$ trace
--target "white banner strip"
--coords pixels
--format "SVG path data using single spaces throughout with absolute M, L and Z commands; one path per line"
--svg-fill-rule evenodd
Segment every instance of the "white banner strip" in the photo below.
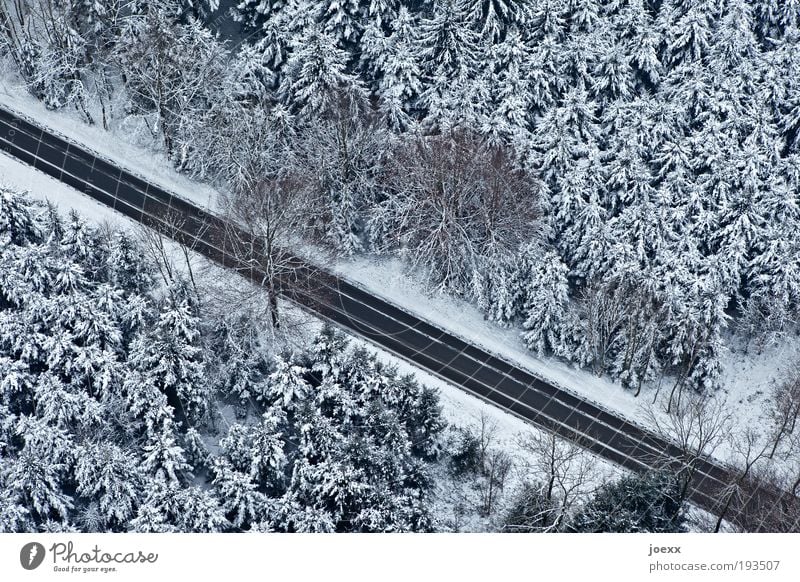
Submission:
M 694 534 L 672 535 L 554 534 L 550 535 L 452 534 L 317 535 L 299 534 L 0 534 L 0 580 L 15 581 L 64 580 L 151 581 L 221 580 L 382 581 L 487 581 L 538 580 L 640 582 L 646 581 L 703 580 L 800 581 L 800 534 Z

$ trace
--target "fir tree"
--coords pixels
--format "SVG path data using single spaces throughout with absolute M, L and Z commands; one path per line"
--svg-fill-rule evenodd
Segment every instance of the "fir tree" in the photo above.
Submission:
M 346 71 L 348 59 L 347 53 L 336 45 L 334 38 L 314 24 L 305 30 L 291 42 L 292 53 L 285 64 L 284 76 L 279 89 L 279 94 L 284 102 L 301 115 L 309 116 L 322 114 L 338 106 L 343 101 L 348 109 L 358 107 L 365 99 L 365 93 L 358 79 Z
M 568 531 L 581 532 L 597 532 L 620 533 L 630 532 L 649 533 L 671 533 L 684 531 L 684 509 L 678 500 L 679 484 L 671 475 L 660 473 L 653 473 L 642 476 L 628 476 L 605 486 L 580 511 L 572 520 L 568 527 Z
M 547 353 L 564 354 L 562 328 L 567 315 L 568 290 L 567 277 L 568 270 L 556 253 L 549 250 L 530 271 L 525 293 L 526 299 L 525 308 L 527 317 L 523 325 L 528 330 L 524 336 L 528 346 L 540 355 Z

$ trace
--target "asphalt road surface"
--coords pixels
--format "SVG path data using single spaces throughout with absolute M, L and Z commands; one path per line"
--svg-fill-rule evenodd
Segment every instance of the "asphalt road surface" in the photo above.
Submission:
M 775 527 L 765 522 L 764 509 L 799 502 L 792 494 L 761 487 L 745 479 L 734 494 L 728 485 L 739 477 L 737 471 L 704 457 L 696 457 L 621 417 L 545 381 L 491 353 L 479 348 L 327 271 L 293 257 L 293 268 L 279 281 L 281 293 L 297 304 L 427 371 L 531 423 L 555 433 L 618 465 L 641 473 L 656 466 L 693 467 L 688 498 L 697 505 L 715 514 L 727 504 L 726 517 L 749 531 L 761 531 Z M 0 149 L 132 219 L 157 230 L 226 267 L 234 270 L 260 284 L 265 274 L 253 262 L 243 263 L 231 249 L 231 239 L 246 240 L 249 234 L 189 202 L 137 176 L 7 110 L 0 108 Z

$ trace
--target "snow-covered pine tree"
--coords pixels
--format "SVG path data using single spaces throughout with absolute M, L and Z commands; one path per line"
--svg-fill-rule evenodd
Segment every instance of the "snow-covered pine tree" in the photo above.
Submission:
M 270 21 L 274 20 L 278 12 L 286 6 L 287 2 L 284 0 L 239 0 L 233 13 L 237 19 L 242 21 L 248 28 L 255 29 L 262 27 L 267 27 Z
M 0 190 L 0 245 L 4 246 L 9 244 L 20 245 L 35 241 L 37 237 L 37 230 L 31 215 L 31 209 L 24 199 L 3 186 Z
M 219 500 L 212 491 L 193 486 L 165 482 L 159 479 L 151 479 L 145 484 L 143 499 L 135 518 L 129 523 L 133 531 L 145 533 L 180 532 L 212 533 L 230 530 L 230 524 L 224 516 Z
M 470 294 L 487 319 L 498 322 L 502 325 L 508 325 L 515 321 L 523 312 L 525 298 L 523 285 L 530 267 L 530 261 L 539 255 L 529 247 L 535 246 L 531 245 L 522 249 L 516 256 L 508 257 L 502 252 L 482 258 L 473 273 Z
M 284 67 L 284 72 L 278 92 L 279 96 L 292 110 L 303 116 L 309 117 L 325 114 L 338 107 L 351 112 L 362 106 L 366 98 L 365 90 L 358 78 L 347 72 L 348 54 L 337 46 L 335 38 L 326 32 L 318 25 L 311 25 L 301 31 L 291 40 L 291 53 Z
M 415 43 L 417 22 L 413 13 L 404 6 L 400 6 L 396 17 L 381 26 L 373 25 L 366 28 L 361 40 L 361 53 L 359 65 L 362 74 L 370 82 L 372 93 L 378 97 L 378 107 L 385 122 L 389 127 L 397 131 L 405 130 L 413 124 L 412 106 L 422 90 L 421 69 Z
M 561 63 L 560 48 L 557 42 L 551 37 L 546 37 L 537 44 L 530 40 L 525 40 L 531 47 L 531 56 L 528 68 L 530 97 L 533 108 L 531 114 L 540 115 L 544 114 L 545 110 L 554 104 L 560 96 L 565 86 L 565 81 L 559 74 Z
M 568 283 L 567 278 L 568 270 L 555 251 L 550 250 L 545 252 L 531 268 L 528 274 L 529 280 L 525 282 L 525 310 L 526 318 L 522 326 L 527 330 L 523 336 L 528 346 L 540 355 L 547 354 L 564 355 L 566 351 L 563 328 L 568 315 Z
M 136 338 L 131 348 L 130 361 L 143 376 L 144 384 L 155 387 L 166 395 L 170 405 L 175 411 L 180 422 L 192 425 L 206 414 L 209 398 L 206 375 L 199 338 L 198 319 L 186 290 L 173 289 L 152 329 Z M 181 426 L 183 431 L 189 426 Z
M 113 444 L 90 443 L 81 447 L 76 455 L 75 478 L 77 485 L 77 493 L 82 497 L 96 502 L 104 527 L 103 532 L 108 529 L 124 531 L 140 503 L 143 479 L 138 467 L 135 454 Z
M 12 491 L 11 488 L 6 486 L 4 473 L 0 470 L 0 533 L 23 533 L 32 531 L 34 527 L 29 517 L 29 510 L 22 505 L 23 501 L 17 493 Z
M 716 232 L 711 241 L 711 250 L 720 256 L 717 264 L 721 269 L 723 288 L 728 295 L 734 296 L 740 293 L 746 285 L 745 275 L 748 264 L 755 256 L 758 247 L 765 238 L 766 220 L 764 202 L 769 187 L 767 183 L 771 173 L 771 164 L 753 143 L 739 151 L 734 151 L 729 162 L 732 166 L 722 175 L 730 177 L 719 199 L 719 208 L 717 216 Z
M 531 96 L 529 82 L 531 54 L 531 48 L 517 28 L 511 28 L 503 40 L 491 47 L 490 52 L 492 67 L 492 78 L 491 87 L 493 104 L 488 115 L 487 123 L 481 130 L 489 135 L 490 143 L 499 145 L 526 138 L 530 125 Z
M 465 78 L 475 73 L 478 55 L 476 51 L 479 45 L 478 38 L 468 24 L 464 6 L 450 0 L 442 0 L 434 3 L 430 18 L 424 19 L 419 23 L 419 41 L 422 47 L 420 55 L 425 73 L 432 77 L 442 74 L 449 79 L 460 77 Z
M 578 212 L 565 235 L 563 246 L 569 261 L 570 275 L 585 282 L 599 279 L 608 269 L 613 257 L 611 252 L 612 244 L 612 235 L 610 226 L 607 220 L 607 213 L 600 203 L 596 192 L 589 190 L 589 201 L 583 201 L 577 208 Z
M 432 126 L 447 129 L 464 125 L 473 127 L 482 122 L 481 117 L 488 104 L 489 90 L 478 63 L 484 61 L 485 46 L 469 22 L 463 6 L 455 0 L 437 0 L 434 4 L 430 17 L 422 19 L 419 24 L 417 41 L 420 45 L 419 60 L 423 72 L 424 88 L 418 100 L 418 106 L 427 113 L 427 123 Z
M 264 518 L 267 499 L 265 495 L 257 490 L 257 485 L 249 474 L 235 469 L 226 459 L 216 458 L 212 469 L 215 476 L 213 482 L 215 489 L 221 501 L 221 505 L 227 517 L 233 525 L 239 528 L 247 528 L 252 524 L 261 522 Z
M 274 514 L 258 528 L 282 531 L 393 531 L 424 530 L 430 527 L 425 499 L 430 483 L 424 459 L 434 459 L 438 450 L 438 435 L 443 426 L 435 394 L 421 389 L 410 377 L 399 378 L 395 370 L 379 364 L 374 355 L 361 348 L 348 348 L 341 335 L 327 328 L 318 339 L 310 367 L 316 371 L 319 384 L 311 395 L 290 416 L 294 421 L 287 438 L 296 445 L 290 458 L 290 477 L 283 495 L 269 502 Z
M 304 400 L 312 391 L 311 387 L 305 377 L 308 371 L 294 361 L 294 355 L 286 358 L 279 355 L 274 358 L 274 369 L 268 377 L 268 386 L 264 394 L 264 398 L 279 405 L 286 410 L 291 410 L 298 405 L 298 401 Z
M 681 0 L 666 0 L 660 8 L 658 18 L 658 25 L 664 34 L 662 62 L 669 62 L 676 65 L 702 61 L 708 54 L 713 32 L 713 28 L 719 15 L 716 0 L 700 0 L 696 2 L 685 2 Z
M 711 56 L 709 63 L 711 70 L 720 73 L 732 74 L 748 84 L 754 81 L 756 67 L 761 60 L 760 49 L 755 33 L 755 24 L 752 3 L 745 0 L 724 0 L 721 15 L 715 30 L 710 49 Z
M 187 462 L 185 452 L 178 442 L 174 431 L 170 423 L 158 432 L 148 435 L 147 439 L 142 448 L 143 455 L 142 464 L 142 470 L 159 480 L 169 483 L 186 483 L 191 477 L 192 466 Z
M 18 423 L 16 430 L 17 435 L 24 443 L 17 455 L 3 463 L 2 470 L 4 480 L 12 497 L 21 500 L 22 506 L 26 508 L 38 524 L 52 520 L 67 524 L 74 505 L 74 497 L 68 493 L 67 482 L 69 472 L 75 458 L 73 439 L 66 431 L 51 427 L 44 421 L 35 418 L 23 417 Z
M 746 276 L 748 283 L 746 296 L 743 301 L 743 312 L 737 324 L 747 335 L 762 344 L 771 334 L 787 332 L 800 315 L 800 273 L 798 259 L 799 246 L 797 239 L 789 234 L 800 228 L 800 209 L 794 193 L 800 172 L 796 165 L 799 161 L 796 155 L 792 155 L 786 160 L 780 162 L 778 176 L 784 176 L 789 179 L 778 178 L 773 181 L 763 200 L 764 216 L 766 223 L 764 235 L 756 253 L 748 266 Z
M 665 473 L 651 473 L 641 476 L 626 476 L 618 481 L 607 484 L 573 517 L 567 529 L 573 532 L 607 532 L 672 533 L 685 531 L 685 509 L 678 500 L 679 484 L 673 476 Z
M 567 15 L 565 19 L 569 26 L 571 31 L 589 31 L 598 21 L 601 17 L 602 9 L 597 0 L 566 0 L 564 9 L 565 8 Z M 627 2 L 624 4 L 636 4 L 635 0 L 634 2 Z
M 246 426 L 237 424 L 231 426 L 226 437 L 220 441 L 220 447 L 226 459 L 235 470 L 248 474 L 257 487 L 272 491 L 283 482 L 283 473 L 287 460 L 284 450 L 285 444 L 282 433 L 278 428 L 287 421 L 283 411 L 276 407 L 268 410 L 263 414 L 259 423 Z
M 543 0 L 532 3 L 532 8 L 531 21 L 533 30 L 538 38 L 550 37 L 557 41 L 561 40 L 562 35 L 565 34 L 568 4 L 563 0 Z
M 403 393 L 413 397 L 411 404 L 404 412 L 401 407 L 401 417 L 406 425 L 411 443 L 411 453 L 425 460 L 434 460 L 438 458 L 442 447 L 440 437 L 446 426 L 442 413 L 438 391 L 426 386 L 420 386 L 414 377 L 409 374 L 393 380 L 391 384 L 398 387 Z
M 758 31 L 762 42 L 770 42 L 774 39 L 781 39 L 786 33 L 791 34 L 800 28 L 800 3 L 796 0 L 755 0 L 752 2 Z
M 118 232 L 113 234 L 109 240 L 104 243 L 108 245 L 109 252 L 105 257 L 105 268 L 109 282 L 133 295 L 142 295 L 146 293 L 152 288 L 153 282 L 152 274 L 149 267 L 141 261 L 141 257 L 135 244 L 127 234 Z
M 352 49 L 358 44 L 363 28 L 363 20 L 369 8 L 368 3 L 363 0 L 325 0 L 320 3 L 318 20 L 324 32 L 329 34 L 337 41 L 337 46 L 347 49 Z
M 480 36 L 483 39 L 494 43 L 504 40 L 509 29 L 515 27 L 523 28 L 530 22 L 533 2 L 529 0 L 461 0 L 461 10 L 466 14 L 466 20 Z

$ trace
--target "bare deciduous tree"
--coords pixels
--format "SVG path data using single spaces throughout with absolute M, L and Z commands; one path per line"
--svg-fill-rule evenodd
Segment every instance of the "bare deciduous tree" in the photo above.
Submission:
M 538 234 L 538 182 L 516 166 L 510 153 L 503 148 L 490 148 L 480 138 L 465 132 L 455 131 L 446 135 L 407 138 L 394 152 L 384 178 L 387 197 L 372 217 L 371 230 L 378 245 L 386 248 L 399 247 L 407 253 L 410 265 L 427 271 L 438 288 L 462 293 L 466 292 L 482 262 L 496 256 L 512 255 L 523 245 L 536 238 Z
M 499 427 L 495 421 L 489 418 L 487 414 L 482 411 L 479 419 L 477 444 L 478 442 L 478 464 L 482 466 L 486 462 L 489 452 L 497 443 Z
M 160 1 L 146 3 L 143 12 L 127 18 L 121 34 L 126 40 L 118 54 L 120 67 L 125 73 L 126 88 L 130 98 L 129 106 L 132 112 L 138 113 L 147 124 L 154 137 L 161 136 L 167 154 L 180 168 L 187 162 L 188 148 L 178 142 L 186 124 L 192 124 L 195 117 L 201 117 L 218 96 L 215 92 L 222 84 L 226 68 L 227 52 L 210 31 L 193 19 L 183 24 L 171 3 Z
M 732 506 L 738 507 L 746 519 L 745 507 L 755 501 L 754 496 L 763 495 L 758 489 L 764 485 L 757 479 L 753 478 L 757 464 L 768 458 L 770 443 L 760 432 L 749 426 L 744 432 L 732 437 L 732 447 L 735 452 L 737 471 L 731 475 L 731 479 L 722 492 L 722 500 L 713 532 L 719 532 L 723 522 Z
M 478 483 L 482 496 L 482 512 L 487 516 L 493 513 L 498 495 L 502 493 L 505 487 L 506 480 L 510 472 L 513 465 L 511 458 L 506 452 L 498 449 L 492 449 L 487 452 L 484 460 L 483 469 L 483 474 L 484 480 Z
M 225 216 L 224 248 L 235 260 L 237 270 L 264 289 L 268 295 L 271 322 L 275 328 L 279 327 L 278 297 L 284 285 L 291 284 L 301 266 L 296 256 L 289 251 L 289 245 L 300 233 L 304 225 L 305 200 L 301 189 L 297 189 L 291 179 L 264 179 L 254 182 L 252 189 L 241 189 L 228 196 L 224 202 Z
M 317 241 L 338 253 L 346 255 L 363 250 L 362 237 L 366 210 L 374 206 L 379 192 L 378 183 L 393 137 L 367 108 L 355 104 L 347 94 L 338 94 L 322 115 L 305 119 L 299 124 L 300 130 L 292 144 L 293 170 L 309 202 L 306 212 L 311 227 L 307 231 Z
M 109 53 L 111 32 L 122 17 L 124 2 L 115 0 L 87 4 L 76 1 L 38 0 L 17 0 L 0 3 L 0 44 L 14 59 L 31 93 L 44 101 L 49 108 L 59 108 L 74 105 L 89 125 L 95 123 L 88 106 L 90 86 L 89 76 L 102 77 Z M 100 91 L 105 85 L 95 83 L 102 106 L 106 104 Z
M 201 301 L 201 297 L 196 276 L 195 269 L 190 253 L 196 250 L 197 241 L 203 237 L 211 225 L 201 223 L 195 237 L 187 233 L 187 218 L 176 211 L 171 211 L 157 218 L 147 218 L 142 226 L 138 227 L 138 238 L 141 243 L 150 263 L 155 265 L 167 289 L 179 280 L 176 271 L 175 258 L 169 246 L 174 244 L 182 259 L 180 268 L 184 269 L 199 305 Z
M 542 481 L 541 495 L 550 511 L 550 515 L 542 515 L 542 531 L 549 531 L 557 529 L 563 524 L 566 517 L 575 504 L 589 493 L 590 485 L 595 475 L 595 469 L 591 457 L 578 445 L 550 433 L 538 431 L 531 431 L 517 436 L 517 445 L 533 460 L 526 460 L 521 463 L 521 470 L 524 474 L 524 481 Z
M 465 486 L 477 495 L 473 502 L 474 508 L 482 516 L 489 517 L 496 512 L 506 485 L 507 479 L 513 467 L 513 461 L 510 455 L 501 448 L 498 424 L 482 411 L 475 428 L 460 430 L 464 439 L 461 443 L 467 445 L 463 451 L 467 456 L 453 487 L 457 489 Z M 464 474 L 470 476 L 465 480 Z
M 196 175 L 218 183 L 224 193 L 219 200 L 223 220 L 219 243 L 231 261 L 231 266 L 257 285 L 225 285 L 224 297 L 218 297 L 221 303 L 247 304 L 257 306 L 265 304 L 257 295 L 266 292 L 268 311 L 265 315 L 275 330 L 280 324 L 278 297 L 285 285 L 290 285 L 297 280 L 300 269 L 310 269 L 310 265 L 303 266 L 289 248 L 307 233 L 314 210 L 314 196 L 306 186 L 307 177 L 303 174 L 287 141 L 293 134 L 291 126 L 280 110 L 244 99 L 237 84 L 237 74 L 234 70 L 222 90 L 227 100 L 214 105 L 198 122 L 190 126 L 188 147 L 194 148 L 190 170 Z
M 773 395 L 773 403 L 772 412 L 773 428 L 771 437 L 772 445 L 769 454 L 770 459 L 774 458 L 782 443 L 795 434 L 800 416 L 800 366 L 795 366 L 786 380 L 775 388 Z
M 670 468 L 677 473 L 681 486 L 679 497 L 681 503 L 687 499 L 690 487 L 695 476 L 700 459 L 711 456 L 729 435 L 731 417 L 723 401 L 691 395 L 672 407 L 663 418 L 652 407 L 645 410 L 648 422 L 660 438 L 674 444 L 681 452 L 681 456 L 678 460 L 679 466 Z M 673 461 L 666 455 L 652 460 L 657 464 L 671 465 Z

